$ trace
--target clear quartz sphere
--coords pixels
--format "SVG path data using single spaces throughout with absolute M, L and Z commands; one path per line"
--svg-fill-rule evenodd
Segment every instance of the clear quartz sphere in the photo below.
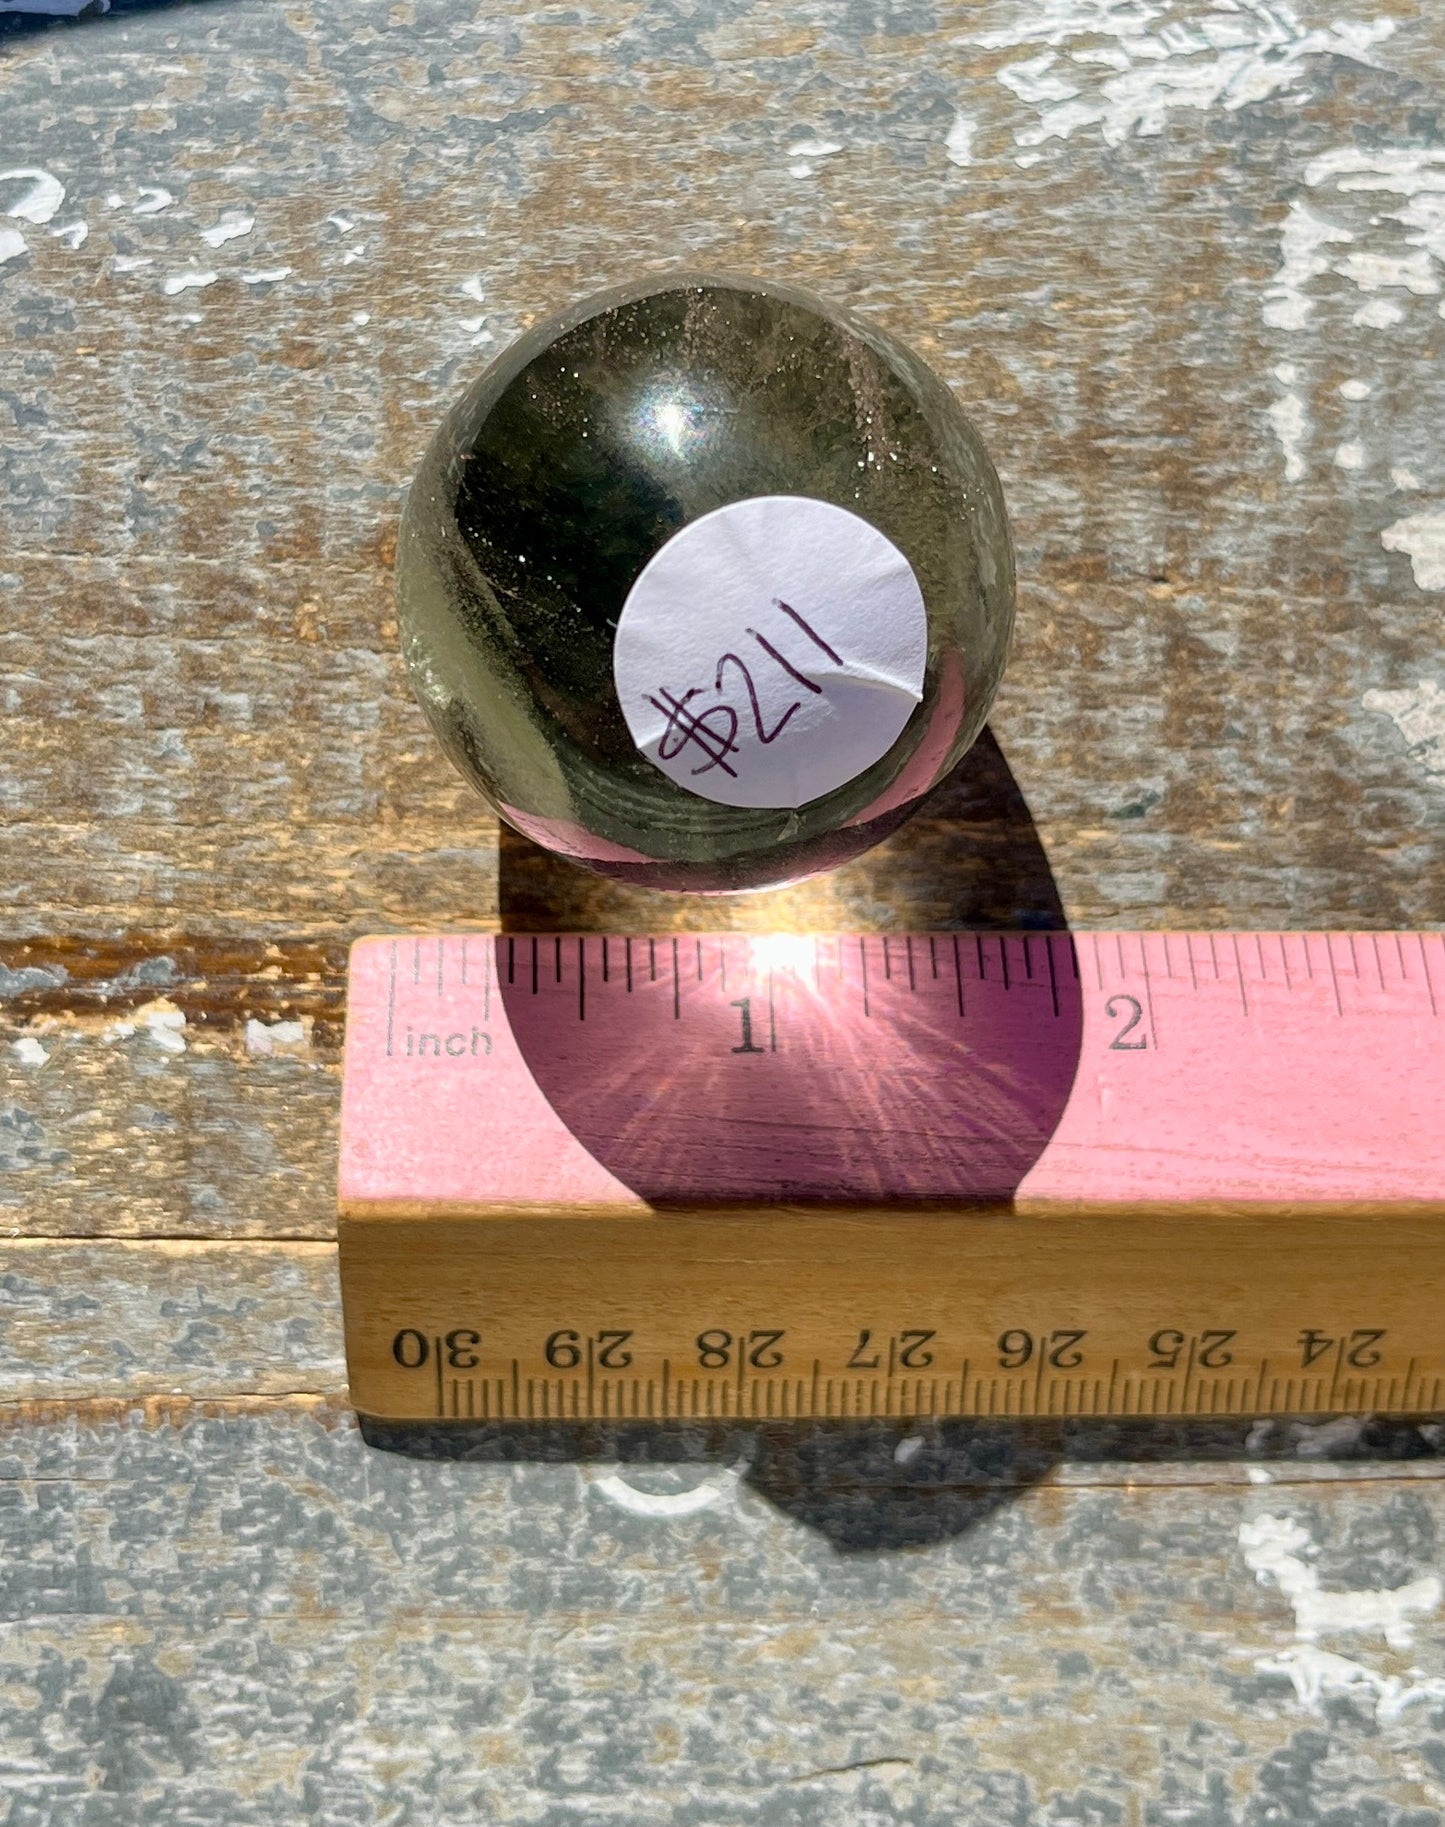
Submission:
M 414 688 L 446 752 L 501 816 L 530 838 L 601 873 L 652 888 L 718 892 L 778 885 L 854 858 L 896 828 L 979 735 L 1003 671 L 1014 617 L 1014 561 L 1000 484 L 979 436 L 942 381 L 909 349 L 867 322 L 794 287 L 721 275 L 688 273 L 595 295 L 535 328 L 507 349 L 457 401 L 428 449 L 407 497 L 396 562 L 403 646 Z M 714 681 L 702 675 L 666 703 L 692 705 L 696 786 L 683 785 L 636 741 L 615 678 L 618 623 L 644 569 L 684 528 L 724 507 L 762 497 L 802 498 L 844 509 L 887 537 L 921 592 L 915 690 L 898 734 L 855 775 L 801 804 L 735 805 L 708 795 L 738 763 L 742 734 L 721 745 L 726 724 L 767 741 L 790 712 L 745 701 L 741 666 L 718 670 L 718 697 L 732 689 L 735 709 L 706 711 Z M 819 608 L 787 645 L 762 617 L 790 607 L 763 587 L 746 657 L 807 717 L 827 699 L 826 655 L 845 643 Z M 707 578 L 698 597 L 677 607 L 706 650 Z M 857 584 L 840 558 L 839 600 Z

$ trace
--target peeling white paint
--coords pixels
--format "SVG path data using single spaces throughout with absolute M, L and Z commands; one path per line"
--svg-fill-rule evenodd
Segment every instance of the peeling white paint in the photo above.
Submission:
M 962 112 L 956 112 L 945 139 L 945 155 L 949 163 L 960 168 L 966 168 L 973 163 L 973 147 L 976 134 L 976 124 Z
M 1422 485 L 1414 472 L 1403 466 L 1395 466 L 1390 469 L 1390 477 L 1392 484 L 1397 490 L 1406 491 L 1415 491 L 1420 489 Z
M 1365 292 L 1392 288 L 1403 289 L 1417 295 L 1432 295 L 1441 292 L 1440 284 L 1434 273 L 1432 258 L 1428 251 L 1421 249 L 1403 255 L 1374 253 L 1366 251 L 1354 251 L 1336 264 L 1334 270 Z
M 185 1037 L 186 1018 L 183 1012 L 162 999 L 137 1011 L 151 1040 L 164 1052 L 171 1054 L 182 1054 L 188 1049 Z
M 712 1507 L 724 1498 L 734 1495 L 747 1465 L 742 1462 L 688 1490 L 672 1493 L 656 1493 L 639 1490 L 618 1472 L 593 1477 L 590 1487 L 609 1502 L 629 1514 L 651 1520 L 674 1520 L 693 1515 Z
M 1349 379 L 1339 385 L 1338 392 L 1349 401 L 1359 401 L 1368 397 L 1372 390 L 1370 384 L 1360 379 Z
M 166 296 L 175 296 L 187 290 L 204 288 L 216 282 L 218 275 L 216 271 L 209 269 L 189 268 L 167 277 L 163 283 L 163 290 Z
M 1054 51 L 1046 51 L 1033 58 L 1005 66 L 997 72 L 997 80 L 1023 101 L 1030 103 L 1058 102 L 1072 99 L 1080 93 L 1078 85 L 1064 76 L 1050 73 L 1059 62 Z M 1020 143 L 1032 143 L 1026 135 L 1019 135 Z
M 1252 1423 L 1246 1435 L 1244 1446 L 1246 1452 L 1252 1454 L 1264 1451 L 1267 1443 L 1273 1433 L 1275 1424 L 1273 1418 L 1265 1418 Z
M 1288 390 L 1266 410 L 1284 454 L 1286 481 L 1298 481 L 1306 472 L 1303 449 L 1308 420 L 1304 403 L 1296 393 Z
M 150 217 L 160 214 L 173 205 L 175 198 L 169 190 L 160 186 L 142 186 L 139 192 L 138 200 L 132 207 L 132 214 L 143 217 Z
M 1331 244 L 1353 242 L 1353 232 L 1324 219 L 1298 199 L 1291 200 L 1281 233 L 1281 265 L 1266 288 L 1263 315 L 1266 326 L 1297 330 L 1305 325 L 1313 305 L 1304 288 L 1311 279 L 1328 271 L 1330 261 L 1321 250 Z
M 255 1018 L 248 1018 L 245 1028 L 245 1044 L 248 1054 L 259 1057 L 268 1057 L 305 1048 L 307 1044 L 305 1026 L 301 1020 L 286 1020 L 267 1024 Z
M 1385 1676 L 1358 1661 L 1303 1643 L 1254 1662 L 1259 1673 L 1280 1675 L 1290 1680 L 1301 1705 L 1311 1712 L 1321 1713 L 1324 1699 L 1332 1695 L 1364 1695 L 1372 1700 L 1375 1716 L 1380 1723 L 1394 1723 L 1409 1707 L 1429 1701 L 1445 1699 L 1445 1681 L 1437 1676 L 1409 1682 L 1395 1676 Z
M 26 241 L 22 232 L 0 223 L 0 265 L 25 254 L 28 250 Z
M 370 313 L 365 311 L 357 311 L 352 314 L 351 321 L 354 325 L 361 326 L 367 325 L 371 320 Z
M 326 218 L 327 223 L 335 227 L 342 236 L 346 235 L 352 232 L 357 225 L 357 220 L 350 217 L 339 211 L 333 213 Z
M 1333 1453 L 1357 1448 L 1361 1443 L 1369 1417 L 1344 1415 L 1319 1422 L 1294 1422 L 1291 1427 L 1291 1436 L 1296 1454 L 1303 1459 L 1326 1457 Z
M 920 1434 L 911 1434 L 898 1441 L 893 1454 L 895 1464 L 905 1466 L 911 1462 L 926 1445 L 925 1437 Z
M 211 248 L 217 248 L 235 239 L 247 237 L 254 228 L 256 219 L 253 213 L 244 210 L 228 209 L 223 211 L 214 225 L 200 231 L 201 237 Z
M 49 232 L 52 237 L 62 239 L 73 250 L 79 249 L 87 240 L 89 232 L 87 222 L 78 219 L 70 223 L 51 228 Z
M 342 262 L 343 266 L 357 263 L 365 257 L 366 249 L 366 243 L 359 243 L 347 249 L 343 255 Z
M 1403 321 L 1405 314 L 1403 308 L 1391 300 L 1380 298 L 1369 301 L 1354 314 L 1352 321 L 1356 326 L 1383 329 L 1392 327 Z
M 153 258 L 148 256 L 116 256 L 112 262 L 112 270 L 117 273 L 128 273 L 149 267 L 154 264 Z
M 1370 151 L 1346 146 L 1321 155 L 1306 165 L 1305 182 L 1316 187 L 1328 184 L 1341 192 L 1387 192 L 1407 199 L 1401 208 L 1382 212 L 1383 218 L 1403 225 L 1406 245 L 1422 251 L 1415 259 L 1422 262 L 1430 258 L 1445 264 L 1445 150 L 1438 147 L 1383 148 Z M 1441 288 L 1431 273 L 1430 292 Z M 1411 270 L 1417 274 L 1427 270 L 1416 264 Z
M 141 1030 L 166 1054 L 182 1054 L 188 1049 L 184 1034 L 186 1024 L 185 1014 L 164 998 L 159 998 L 134 1010 L 129 1017 L 117 1019 L 102 1030 L 102 1038 L 108 1042 L 128 1039 Z
M 1296 1637 L 1310 1644 L 1323 1635 L 1352 1632 L 1380 1634 L 1391 1648 L 1406 1649 L 1412 1643 L 1416 1620 L 1437 1610 L 1443 1597 L 1440 1578 L 1425 1574 L 1397 1588 L 1324 1591 L 1317 1570 L 1306 1561 L 1319 1552 L 1308 1532 L 1295 1518 L 1265 1514 L 1239 1525 L 1238 1538 L 1246 1563 L 1261 1585 L 1275 1585 L 1294 1609 Z
M 787 149 L 788 156 L 793 158 L 812 159 L 824 159 L 843 151 L 845 147 L 839 142 L 813 138 L 809 138 L 791 144 Z
M 31 1036 L 25 1036 L 13 1042 L 13 1049 L 22 1065 L 29 1067 L 41 1067 L 48 1062 L 50 1055 L 38 1039 Z
M 462 294 L 478 302 L 483 302 L 485 298 L 485 289 L 480 275 L 474 275 L 461 282 L 459 289 Z
M 1174 18 L 1154 29 L 1163 9 L 1151 4 L 1110 4 L 1108 0 L 1041 0 L 1040 4 L 1019 10 L 1020 24 L 966 36 L 963 41 L 993 50 L 1045 46 L 1035 57 L 1004 66 L 997 79 L 1038 112 L 1037 123 L 1016 133 L 1019 145 L 1040 144 L 1097 124 L 1106 145 L 1162 132 L 1172 110 L 1235 109 L 1277 94 L 1297 93 L 1307 57 L 1327 54 L 1371 64 L 1373 48 L 1395 31 L 1393 20 L 1345 20 L 1307 30 L 1288 0 L 1239 0 L 1187 19 Z M 1071 70 L 1054 54 L 1066 47 Z
M 248 284 L 268 284 L 278 282 L 290 275 L 293 270 L 289 265 L 274 268 L 245 270 L 240 275 L 242 282 Z
M 1389 551 L 1406 553 L 1410 557 L 1415 584 L 1422 589 L 1432 591 L 1445 590 L 1445 507 L 1403 517 L 1384 529 L 1380 536 L 1382 545 Z
M 1364 447 L 1359 441 L 1347 441 L 1340 444 L 1336 449 L 1333 460 L 1336 467 L 1349 471 L 1357 471 L 1364 467 L 1366 456 Z
M 1406 744 L 1408 756 L 1422 766 L 1428 778 L 1445 782 L 1445 688 L 1436 680 L 1424 679 L 1416 686 L 1393 691 L 1371 690 L 1364 694 L 1362 704 L 1366 710 L 1387 716 L 1394 722 Z
M 804 161 L 799 161 L 788 165 L 789 175 L 798 178 L 806 178 L 814 175 L 815 168 L 810 164 Z
M 5 210 L 4 214 L 41 226 L 49 223 L 55 216 L 64 200 L 66 193 L 64 185 L 53 173 L 41 167 L 19 166 L 0 170 L 0 184 L 18 180 L 28 180 L 27 187 Z

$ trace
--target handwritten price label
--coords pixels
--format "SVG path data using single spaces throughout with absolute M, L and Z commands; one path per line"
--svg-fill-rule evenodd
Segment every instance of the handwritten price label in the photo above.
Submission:
M 661 547 L 637 579 L 623 608 L 614 649 L 614 680 L 630 732 L 639 749 L 680 787 L 721 804 L 790 809 L 818 799 L 865 771 L 893 748 L 922 696 L 927 650 L 926 614 L 920 586 L 905 556 L 876 527 L 846 509 L 806 497 L 766 496 L 738 501 L 692 522 Z

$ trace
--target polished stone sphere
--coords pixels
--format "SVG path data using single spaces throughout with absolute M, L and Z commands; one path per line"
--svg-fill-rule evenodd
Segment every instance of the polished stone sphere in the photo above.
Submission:
M 686 274 L 593 296 L 521 337 L 457 401 L 427 451 L 406 499 L 396 572 L 405 656 L 420 701 L 447 753 L 505 820 L 537 842 L 607 875 L 665 890 L 724 891 L 772 886 L 849 860 L 894 830 L 979 735 L 1004 666 L 1014 615 L 1013 555 L 999 482 L 979 436 L 944 384 L 914 353 L 870 323 L 793 287 L 727 276 Z

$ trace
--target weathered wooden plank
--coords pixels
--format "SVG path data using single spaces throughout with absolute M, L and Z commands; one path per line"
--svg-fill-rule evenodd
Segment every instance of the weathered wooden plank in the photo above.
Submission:
M 1437 1754 L 1445 1647 L 1432 1564 L 1444 1490 L 1437 1484 L 1193 1490 L 962 1489 L 936 1447 L 879 1454 L 870 1476 L 825 1503 L 804 1459 L 780 1466 L 760 1440 L 751 1466 L 416 1461 L 367 1450 L 335 1411 L 300 1404 L 273 1413 L 6 1425 L 0 1447 L 5 1775 L 16 1819 L 255 1823 L 311 1813 L 355 1823 L 419 1817 L 521 1821 L 952 1822 L 1369 1820 L 1423 1827 L 1445 1803 Z
M 332 1048 L 315 1051 L 311 1017 L 220 1028 L 188 1025 L 184 1011 L 152 991 L 151 1001 L 109 1017 L 92 1014 L 50 1029 L 44 1021 L 0 1047 L 0 1228 L 9 1234 L 325 1238 L 334 1234 L 335 1137 L 340 1071 Z
M 335 1396 L 345 1391 L 335 1253 L 327 1244 L 57 1243 L 8 1241 L 0 1284 L 0 1386 L 5 1406 L 38 1401 L 125 1402 L 155 1397 L 201 1401 L 290 1395 Z
M 6 931 L 343 933 L 406 919 L 490 918 L 489 826 L 453 781 L 405 695 L 393 654 L 388 563 L 399 489 L 460 381 L 528 321 L 593 285 L 685 257 L 809 280 L 919 343 L 958 390 L 998 456 L 1017 525 L 1023 582 L 1019 650 L 994 723 L 1074 921 L 1383 924 L 1438 920 L 1442 885 L 1437 549 L 1442 508 L 1438 197 L 1442 20 L 1401 0 L 1377 0 L 1356 18 L 1173 2 L 1158 15 L 1018 5 L 672 9 L 611 1 L 584 16 L 368 12 L 225 9 L 201 29 L 158 17 L 7 40 L 0 66 L 7 161 L 53 169 L 67 194 L 51 222 L 5 218 L 25 249 L 0 266 L 0 423 L 5 419 L 4 615 Z M 892 904 L 882 857 L 839 883 L 858 911 Z M 642 916 L 635 898 L 600 892 L 593 917 Z M 941 818 L 925 846 L 933 856 L 968 843 Z M 212 245 L 225 210 L 252 226 Z

